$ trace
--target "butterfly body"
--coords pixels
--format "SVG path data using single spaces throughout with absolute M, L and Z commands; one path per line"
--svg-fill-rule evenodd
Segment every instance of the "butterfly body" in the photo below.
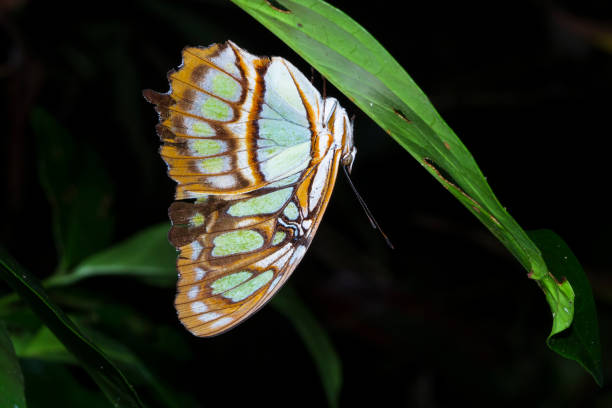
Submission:
M 351 166 L 355 156 L 351 124 L 345 111 L 334 98 L 323 98 L 307 79 L 292 64 L 280 57 L 255 57 L 230 41 L 205 48 L 188 47 L 183 50 L 183 62 L 177 71 L 168 74 L 171 89 L 165 94 L 145 90 L 145 97 L 155 105 L 161 119 L 156 129 L 163 143 L 160 152 L 168 167 L 168 175 L 177 182 L 175 200 L 168 212 L 173 225 L 168 237 L 180 252 L 177 262 L 179 277 L 175 304 L 180 320 L 193 334 L 204 337 L 219 334 L 235 326 L 263 306 L 285 282 L 304 255 L 320 222 L 333 188 L 339 165 Z

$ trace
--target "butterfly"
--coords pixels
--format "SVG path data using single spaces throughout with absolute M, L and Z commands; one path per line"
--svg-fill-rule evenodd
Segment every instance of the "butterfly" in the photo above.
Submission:
M 350 171 L 356 154 L 351 121 L 336 99 L 322 96 L 297 68 L 282 57 L 257 57 L 229 41 L 207 47 L 185 47 L 182 52 L 182 65 L 167 74 L 171 89 L 166 93 L 144 90 L 144 97 L 156 106 L 159 117 L 157 132 L 162 142 L 160 153 L 168 168 L 168 175 L 177 183 L 174 201 L 168 210 L 172 225 L 168 239 L 178 250 L 177 268 L 179 275 L 175 305 L 180 321 L 194 335 L 204 337 L 218 335 L 236 326 L 259 310 L 284 284 L 306 253 L 328 204 L 340 164 Z

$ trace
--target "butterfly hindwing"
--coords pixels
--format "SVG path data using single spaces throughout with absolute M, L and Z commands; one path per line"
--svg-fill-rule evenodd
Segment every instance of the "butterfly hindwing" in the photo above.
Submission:
M 183 62 L 179 69 L 168 74 L 171 90 L 165 94 L 145 90 L 145 97 L 155 104 L 160 117 L 158 133 L 163 143 L 160 152 L 168 167 L 168 174 L 177 182 L 176 199 L 168 211 L 173 225 L 168 238 L 180 252 L 177 262 L 179 277 L 175 305 L 181 322 L 196 336 L 210 336 L 224 332 L 247 318 L 267 302 L 288 278 L 304 255 L 319 224 L 333 188 L 339 164 L 352 150 L 352 131 L 346 113 L 333 98 L 322 99 L 319 93 L 295 67 L 282 58 L 255 57 L 229 41 L 206 48 L 188 47 L 183 50 Z
M 173 227 L 170 234 L 171 240 L 180 250 L 178 265 L 180 273 L 177 298 L 175 302 L 179 316 L 184 325 L 196 335 L 207 336 L 221 333 L 242 321 L 268 301 L 288 278 L 302 258 L 311 241 L 332 190 L 339 161 L 339 151 L 328 153 L 319 166 L 315 168 L 298 182 L 287 186 L 266 189 L 240 199 L 220 203 L 216 197 L 205 203 L 193 203 L 175 202 L 170 210 Z M 319 179 L 325 184 L 318 190 L 311 188 Z

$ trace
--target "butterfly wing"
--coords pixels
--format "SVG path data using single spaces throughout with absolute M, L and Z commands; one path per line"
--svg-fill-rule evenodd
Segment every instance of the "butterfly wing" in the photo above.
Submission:
M 169 166 L 169 176 L 177 182 L 176 199 L 196 198 L 208 194 L 237 194 L 249 192 L 307 168 L 312 158 L 312 126 L 322 103 L 318 91 L 290 64 L 282 58 L 255 57 L 229 41 L 206 48 L 188 47 L 183 50 L 183 61 L 178 71 L 170 71 L 168 77 L 171 87 L 169 93 L 161 94 L 147 90 L 144 97 L 155 104 L 161 120 L 157 128 L 163 143 L 160 154 Z M 302 97 L 315 102 L 311 111 L 307 113 Z
M 314 235 L 332 190 L 340 157 L 338 153 L 330 152 L 324 160 L 301 180 L 278 188 L 265 188 L 246 198 L 231 201 L 221 200 L 216 196 L 203 203 L 175 202 L 169 210 L 173 225 L 170 236 L 172 243 L 179 248 L 180 253 L 177 264 L 180 275 L 175 303 L 181 322 L 194 334 L 200 336 L 212 336 L 227 330 L 244 320 L 266 303 L 288 278 L 302 258 Z M 308 210 L 310 199 L 308 189 L 316 182 L 322 181 L 320 197 L 312 211 Z M 204 220 L 204 224 L 198 226 L 193 220 Z
M 345 111 L 331 98 L 324 102 L 318 92 L 295 67 L 282 58 L 257 58 L 228 42 L 206 48 L 186 48 L 183 52 L 183 63 L 178 71 L 169 73 L 171 89 L 166 95 L 147 91 L 145 97 L 156 104 L 160 117 L 158 132 L 163 142 L 161 154 L 168 165 L 170 176 L 177 181 L 176 200 L 168 210 L 173 225 L 168 238 L 180 252 L 177 263 L 179 273 L 178 290 L 175 305 L 181 322 L 196 336 L 210 336 L 220 334 L 244 320 L 266 303 L 288 278 L 302 258 L 318 226 L 332 191 L 344 145 L 350 141 L 350 127 Z

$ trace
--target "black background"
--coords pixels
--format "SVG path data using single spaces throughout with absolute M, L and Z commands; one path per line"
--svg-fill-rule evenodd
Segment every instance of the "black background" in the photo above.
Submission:
M 358 151 L 352 179 L 397 249 L 391 251 L 371 228 L 344 178 L 340 176 L 316 239 L 290 281 L 329 334 L 342 361 L 344 373 L 341 406 L 397 404 L 418 407 L 454 406 L 465 402 L 477 406 L 612 406 L 611 388 L 600 389 L 578 365 L 551 352 L 545 345 L 552 318 L 542 293 L 509 252 L 411 157 L 329 83 L 327 94 L 337 97 L 350 114 L 355 114 L 355 141 Z M 581 262 L 591 282 L 598 307 L 606 373 L 610 376 L 609 356 L 612 286 L 610 275 L 609 151 L 612 83 L 612 4 L 608 2 L 518 2 L 506 3 L 420 2 L 371 2 L 331 2 L 359 22 L 400 62 L 472 153 L 500 201 L 524 229 L 550 228 L 563 237 Z M 140 95 L 143 88 L 167 91 L 166 72 L 180 63 L 180 51 L 184 45 L 205 45 L 230 39 L 255 55 L 283 55 L 309 76 L 310 66 L 256 21 L 228 1 L 114 1 L 73 3 L 24 1 L 2 1 L 4 61 L 15 47 L 23 54 L 19 64 L 2 71 L 2 207 L 1 240 L 15 256 L 41 279 L 51 273 L 57 263 L 51 225 L 51 210 L 37 179 L 36 145 L 27 117 L 34 106 L 46 107 L 82 143 L 96 150 L 114 183 L 115 242 L 164 219 L 175 189 L 157 152 L 159 141 L 153 129 L 158 117 Z M 140 353 L 145 363 L 159 375 L 163 383 L 193 396 L 200 406 L 252 404 L 275 406 L 322 406 L 327 402 L 314 364 L 290 322 L 268 306 L 238 328 L 214 339 L 198 339 L 185 332 L 174 315 L 172 290 L 152 287 L 134 279 L 98 278 L 78 285 L 81 290 L 133 305 L 155 324 L 172 326 L 189 342 L 189 355 L 178 349 L 176 360 Z M 595 39 L 607 31 L 607 47 Z

